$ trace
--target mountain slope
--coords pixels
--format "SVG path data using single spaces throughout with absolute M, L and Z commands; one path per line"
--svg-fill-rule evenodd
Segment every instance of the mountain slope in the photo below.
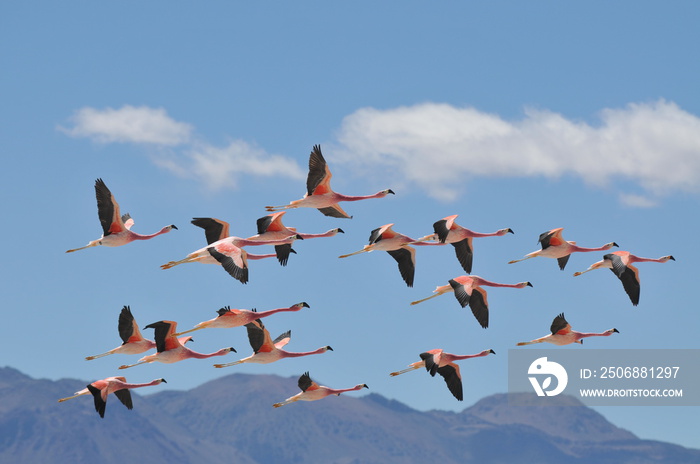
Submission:
M 571 406 L 508 406 L 508 395 L 492 395 L 459 413 L 439 411 L 420 412 L 376 394 L 359 397 L 353 393 L 320 401 L 294 403 L 279 409 L 272 408 L 272 404 L 297 393 L 296 379 L 265 375 L 231 375 L 209 382 L 189 391 L 162 391 L 143 396 L 134 393 L 134 410 L 128 411 L 114 398 L 109 398 L 106 416 L 102 419 L 95 413 L 91 398 L 86 396 L 59 404 L 56 400 L 83 388 L 88 381 L 68 380 L 53 381 L 32 379 L 13 369 L 0 367 L 0 393 L 4 400 L 0 405 L 0 462 L 33 462 L 52 463 L 100 461 L 104 463 L 139 462 L 172 460 L 179 463 L 355 463 L 420 463 L 434 461 L 445 463 L 604 463 L 700 463 L 700 451 L 638 438 L 606 421 L 604 417 L 572 398 L 565 399 Z

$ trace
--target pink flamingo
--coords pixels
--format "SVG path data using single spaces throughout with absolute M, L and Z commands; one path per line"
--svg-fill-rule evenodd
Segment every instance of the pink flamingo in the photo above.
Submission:
M 309 172 L 307 178 L 307 192 L 301 199 L 292 201 L 288 205 L 276 206 L 266 206 L 267 211 L 272 212 L 287 209 L 302 207 L 306 207 L 315 208 L 325 215 L 338 218 L 352 218 L 337 204 L 342 201 L 355 201 L 376 198 L 382 198 L 389 194 L 395 194 L 391 189 L 383 190 L 372 195 L 362 196 L 352 196 L 344 195 L 334 192 L 330 186 L 330 182 L 332 175 L 321 152 L 321 145 L 315 145 L 310 155 L 309 162 Z
M 288 228 L 282 222 L 282 217 L 287 211 L 281 211 L 262 217 L 257 220 L 257 226 L 258 234 L 247 238 L 250 240 L 261 241 L 268 240 L 281 240 L 285 239 L 289 242 L 281 245 L 275 245 L 276 255 L 281 265 L 286 266 L 290 253 L 296 253 L 292 248 L 292 241 L 289 237 L 299 236 L 304 239 L 331 237 L 344 232 L 341 228 L 336 228 L 332 229 L 320 234 L 297 233 L 296 228 Z
M 463 401 L 463 394 L 462 381 L 459 366 L 454 362 L 461 360 L 487 356 L 496 352 L 491 349 L 472 355 L 456 355 L 444 352 L 442 349 L 434 349 L 420 354 L 421 360 L 410 364 L 408 368 L 395 372 L 390 373 L 391 376 L 396 376 L 423 367 L 434 377 L 436 372 L 443 377 L 449 390 L 458 401 Z
M 91 360 L 113 354 L 139 354 L 156 347 L 156 343 L 143 337 L 135 320 L 132 314 L 129 306 L 124 306 L 120 313 L 118 321 L 118 330 L 120 337 L 123 341 L 123 344 L 107 352 L 100 354 L 86 357 L 85 360 Z M 191 341 L 192 337 L 187 336 L 179 339 L 180 343 L 184 345 L 186 342 Z
M 605 251 L 618 246 L 614 241 L 597 248 L 585 248 L 576 245 L 576 242 L 564 240 L 561 233 L 564 228 L 557 228 L 541 234 L 538 241 L 541 245 L 542 249 L 527 254 L 524 258 L 510 261 L 509 264 L 518 262 L 535 257 L 557 258 L 560 269 L 564 270 L 571 253 L 576 252 L 582 252 Z
M 223 356 L 232 351 L 237 352 L 233 347 L 224 348 L 209 354 L 205 354 L 193 351 L 181 344 L 175 335 L 177 323 L 173 321 L 160 321 L 147 325 L 146 328 L 155 328 L 155 338 L 157 353 L 145 356 L 136 363 L 129 365 L 122 365 L 118 369 L 126 369 L 137 365 L 154 362 L 173 363 L 191 358 L 202 359 L 218 356 Z
M 110 393 L 114 393 L 117 397 L 129 410 L 133 409 L 133 404 L 130 389 L 152 386 L 162 383 L 167 383 L 164 378 L 156 379 L 147 383 L 136 384 L 132 383 L 127 383 L 125 377 L 116 376 L 118 377 L 110 377 L 100 380 L 88 384 L 86 388 L 77 392 L 72 396 L 59 399 L 58 402 L 63 402 L 83 395 L 92 394 L 94 399 L 95 408 L 99 415 L 104 419 L 107 397 Z
M 415 270 L 415 249 L 408 244 L 421 245 L 440 245 L 437 243 L 426 243 L 420 242 L 407 236 L 396 232 L 392 229 L 393 223 L 381 226 L 380 228 L 372 230 L 369 239 L 369 244 L 364 246 L 361 250 L 351 253 L 339 256 L 339 258 L 344 258 L 366 252 L 370 252 L 376 250 L 382 250 L 387 252 L 397 261 L 399 270 L 402 277 L 409 288 L 413 286 Z
M 493 233 L 479 233 L 463 227 L 454 222 L 458 215 L 451 215 L 438 221 L 433 224 L 434 234 L 428 235 L 418 239 L 418 241 L 437 240 L 442 244 L 451 243 L 455 249 L 456 257 L 465 271 L 470 274 L 472 270 L 473 254 L 473 238 L 489 237 L 494 236 L 502 236 L 508 233 L 514 234 L 513 229 L 507 228 L 501 229 Z
M 471 276 L 464 275 L 455 278 L 448 281 L 450 285 L 443 285 L 436 288 L 431 296 L 415 301 L 411 302 L 411 306 L 449 292 L 454 292 L 456 298 L 462 307 L 469 305 L 475 318 L 483 328 L 487 328 L 489 321 L 489 310 L 486 290 L 481 287 L 484 286 L 514 288 L 519 288 L 532 287 L 531 282 L 522 282 L 514 284 L 503 284 L 492 282 L 475 275 Z
M 121 215 L 119 205 L 110 191 L 102 179 L 98 178 L 95 182 L 95 188 L 99 218 L 103 229 L 103 234 L 101 238 L 96 240 L 90 241 L 86 246 L 74 249 L 67 250 L 66 253 L 73 252 L 87 248 L 97 246 L 105 246 L 112 247 L 121 246 L 136 240 L 147 240 L 159 235 L 169 232 L 173 229 L 177 229 L 176 225 L 171 225 L 164 227 L 159 231 L 153 234 L 147 235 L 138 234 L 130 230 L 135 221 L 127 214 Z
M 323 353 L 334 350 L 329 346 L 325 346 L 313 351 L 305 352 L 289 352 L 282 349 L 290 340 L 291 336 L 291 330 L 282 334 L 273 341 L 269 333 L 261 321 L 258 318 L 256 321 L 246 324 L 249 341 L 254 353 L 250 356 L 237 361 L 223 364 L 215 364 L 214 367 L 221 368 L 235 365 L 243 363 L 254 363 L 265 364 L 274 362 L 284 358 L 288 358 L 305 356 Z
M 517 343 L 517 346 L 521 346 L 545 342 L 560 346 L 575 343 L 583 344 L 583 338 L 595 336 L 609 336 L 615 333 L 620 333 L 617 329 L 613 328 L 601 333 L 583 333 L 572 330 L 570 324 L 566 321 L 563 312 L 554 318 L 550 328 L 551 333 L 543 337 L 527 342 L 523 342 Z
M 575 277 L 592 270 L 602 268 L 609 268 L 620 280 L 633 305 L 637 306 L 639 302 L 640 292 L 640 280 L 638 270 L 632 263 L 639 262 L 653 262 L 664 263 L 670 260 L 676 260 L 673 256 L 669 255 L 657 259 L 638 257 L 626 251 L 617 251 L 604 255 L 603 260 L 596 262 L 584 271 L 574 273 Z
M 274 309 L 266 311 L 258 312 L 255 310 L 232 309 L 228 306 L 217 311 L 218 315 L 216 318 L 199 323 L 193 328 L 189 330 L 175 334 L 176 336 L 207 328 L 230 328 L 243 326 L 256 320 L 264 318 L 280 312 L 291 312 L 298 311 L 304 307 L 309 308 L 310 306 L 305 302 L 301 302 L 290 307 Z
M 207 264 L 220 264 L 235 279 L 244 284 L 248 282 L 249 273 L 247 259 L 260 259 L 277 256 L 275 254 L 259 255 L 248 254 L 242 247 L 246 246 L 270 244 L 274 245 L 287 243 L 287 240 L 276 240 L 256 241 L 228 235 L 229 225 L 224 221 L 212 218 L 194 218 L 192 222 L 196 226 L 204 228 L 208 245 L 189 254 L 183 259 L 176 261 L 171 261 L 160 266 L 164 269 L 169 269 L 180 264 L 195 262 Z M 300 239 L 298 235 L 293 238 Z
M 298 378 L 298 386 L 303 391 L 281 402 L 273 404 L 273 407 L 277 408 L 297 401 L 316 401 L 332 395 L 340 396 L 341 393 L 360 390 L 364 388 L 370 388 L 365 384 L 359 384 L 351 388 L 343 389 L 333 389 L 325 386 L 319 385 L 311 379 L 308 371 Z

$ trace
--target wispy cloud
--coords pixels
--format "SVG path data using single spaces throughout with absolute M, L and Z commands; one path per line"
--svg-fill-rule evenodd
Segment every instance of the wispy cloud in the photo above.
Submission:
M 574 176 L 595 187 L 604 187 L 617 193 L 622 203 L 634 207 L 652 207 L 665 195 L 676 192 L 700 193 L 700 118 L 683 110 L 674 103 L 663 101 L 631 104 L 623 108 L 601 110 L 596 124 L 572 120 L 551 111 L 527 109 L 521 119 L 512 121 L 472 108 L 430 103 L 384 110 L 369 108 L 360 109 L 344 118 L 336 135 L 334 163 L 343 162 L 363 173 L 380 172 L 393 183 L 411 184 L 435 198 L 451 201 L 457 199 L 471 177 L 548 177 Z M 158 165 L 180 176 L 196 178 L 212 188 L 235 187 L 241 177 L 249 175 L 303 179 L 306 172 L 292 158 L 268 153 L 263 149 L 243 140 L 234 140 L 222 148 L 195 138 L 193 126 L 170 118 L 165 109 L 127 106 L 117 109 L 81 108 L 71 119 L 72 127 L 60 129 L 73 137 L 84 137 L 103 143 L 126 142 L 162 148 L 148 151 Z
M 344 119 L 338 134 L 339 147 L 345 161 L 365 170 L 368 164 L 384 172 L 392 172 L 397 178 L 414 184 L 436 198 L 453 201 L 459 194 L 465 181 L 476 176 L 505 177 L 529 177 L 540 176 L 552 178 L 573 174 L 591 185 L 615 187 L 615 180 L 631 181 L 645 190 L 646 196 L 629 194 L 617 188 L 621 200 L 626 204 L 641 207 L 654 206 L 656 198 L 677 191 L 700 192 L 700 118 L 682 110 L 674 103 L 659 101 L 654 103 L 631 104 L 624 108 L 602 110 L 597 125 L 570 120 L 554 112 L 528 109 L 521 120 L 511 121 L 471 108 L 459 108 L 445 104 L 430 103 L 384 110 L 369 108 L 360 109 Z
M 159 164 L 182 176 L 199 178 L 212 188 L 221 188 L 235 185 L 240 176 L 251 175 L 261 177 L 283 177 L 299 179 L 304 179 L 306 174 L 295 161 L 280 155 L 269 154 L 262 149 L 241 140 L 234 140 L 228 146 L 221 148 L 202 143 L 195 144 L 188 149 L 178 162 L 171 158 L 160 160 Z
M 86 138 L 102 143 L 131 143 L 170 149 L 149 151 L 152 160 L 159 166 L 179 176 L 198 179 L 210 188 L 236 187 L 241 176 L 247 175 L 304 179 L 305 173 L 294 160 L 278 155 L 268 154 L 264 150 L 242 140 L 235 140 L 222 148 L 211 145 L 193 136 L 193 127 L 189 124 L 177 121 L 170 117 L 164 109 L 126 105 L 118 109 L 98 109 L 89 107 L 81 108 L 70 118 L 71 126 L 58 128 L 72 137 Z
M 186 143 L 191 139 L 192 125 L 176 121 L 169 117 L 163 108 L 137 107 L 126 105 L 118 109 L 109 108 L 101 109 L 85 107 L 78 110 L 71 119 L 72 127 L 60 129 L 72 136 L 88 138 L 101 143 L 121 142 L 141 144 L 151 144 L 169 146 L 174 146 Z

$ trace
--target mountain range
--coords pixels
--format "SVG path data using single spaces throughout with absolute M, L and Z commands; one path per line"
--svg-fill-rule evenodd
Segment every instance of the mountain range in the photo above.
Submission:
M 562 397 L 558 407 L 533 404 L 526 406 L 508 406 L 508 394 L 497 394 L 484 398 L 461 412 L 432 411 L 422 412 L 372 393 L 362 396 L 352 393 L 313 402 L 297 402 L 275 410 L 272 404 L 298 393 L 297 379 L 266 375 L 231 374 L 187 391 L 168 390 L 152 392 L 168 385 L 132 391 L 134 410 L 128 410 L 110 395 L 104 420 L 95 412 L 91 396 L 84 396 L 61 404 L 56 401 L 86 387 L 88 381 L 72 379 L 51 380 L 30 378 L 16 369 L 0 367 L 0 463 L 102 463 L 147 462 L 268 464 L 273 463 L 414 463 L 439 462 L 444 464 L 533 463 L 633 463 L 696 464 L 700 462 L 700 451 L 658 441 L 643 440 L 607 421 L 603 416 L 571 397 Z

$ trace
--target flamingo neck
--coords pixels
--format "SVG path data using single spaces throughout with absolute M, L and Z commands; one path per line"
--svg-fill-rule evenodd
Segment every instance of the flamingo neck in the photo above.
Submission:
M 329 395 L 330 394 L 339 395 L 342 393 L 352 391 L 356 391 L 360 390 L 365 387 L 363 386 L 365 385 L 356 385 L 355 387 L 344 389 L 334 389 L 328 388 Z
M 607 332 L 599 333 L 586 333 L 576 332 L 576 339 L 578 340 L 584 338 L 596 336 L 609 336 L 613 333 L 611 332 L 605 331 Z
M 123 386 L 123 388 L 128 388 L 128 389 L 144 387 L 153 386 L 162 383 L 161 379 L 156 379 L 152 381 L 147 383 L 135 384 L 126 384 L 126 382 Z
M 487 351 L 488 352 L 477 353 L 479 354 L 467 355 L 453 355 L 452 354 L 451 359 L 455 361 L 468 359 L 487 356 L 490 353 Z
M 307 352 L 288 352 L 283 350 L 279 350 L 283 357 L 300 357 L 310 355 L 325 353 L 328 349 L 325 347 L 323 347 L 316 350 Z
M 379 198 L 383 198 L 387 194 L 383 192 L 379 192 L 371 195 L 361 196 L 351 196 L 335 193 L 335 201 L 356 201 L 368 199 Z
M 337 233 L 335 229 L 333 229 L 324 233 L 318 234 L 299 233 L 299 234 L 303 239 L 318 238 L 322 238 L 334 236 Z
M 665 257 L 659 258 L 652 258 L 634 257 L 634 261 L 637 262 L 652 262 L 663 263 L 669 260 L 670 259 Z
M 466 237 L 475 238 L 489 237 L 493 236 L 506 235 L 504 234 L 508 232 L 502 231 L 501 230 L 491 233 L 483 233 L 475 232 L 471 230 L 466 228 L 461 228 L 463 229 L 459 232 Z
M 156 233 L 144 235 L 131 232 L 131 234 L 134 240 L 146 240 L 151 239 L 162 234 L 164 234 L 170 231 L 170 227 L 164 227 L 164 228 L 157 232 Z
M 279 308 L 266 311 L 263 311 L 255 313 L 256 317 L 257 318 L 261 318 L 265 317 L 281 312 L 292 312 L 297 311 L 301 309 L 301 307 L 291 307 L 287 308 Z
M 569 244 L 570 251 L 575 252 L 589 252 L 602 251 L 606 251 L 613 247 L 609 246 L 611 245 L 605 245 L 600 247 L 592 248 L 581 247 L 572 242 L 568 242 Z
M 520 286 L 520 284 L 506 284 L 498 283 L 490 281 L 487 280 L 477 276 L 471 276 L 476 285 L 482 285 L 494 287 L 502 287 L 515 288 Z
M 197 359 L 205 359 L 216 356 L 222 356 L 227 354 L 231 351 L 229 348 L 225 348 L 220 350 L 213 353 L 208 354 L 196 352 L 196 351 L 189 350 L 189 357 Z

